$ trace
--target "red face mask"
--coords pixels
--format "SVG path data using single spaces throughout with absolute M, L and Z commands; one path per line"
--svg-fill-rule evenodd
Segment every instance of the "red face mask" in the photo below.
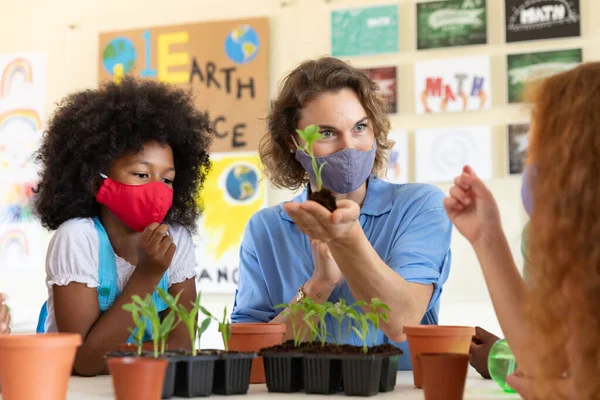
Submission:
M 96 196 L 98 203 L 105 205 L 110 211 L 126 225 L 136 231 L 141 232 L 149 225 L 154 222 L 161 223 L 164 219 L 172 204 L 173 190 L 162 182 L 154 182 L 141 185 L 131 185 L 118 182 L 102 175 L 105 178 Z

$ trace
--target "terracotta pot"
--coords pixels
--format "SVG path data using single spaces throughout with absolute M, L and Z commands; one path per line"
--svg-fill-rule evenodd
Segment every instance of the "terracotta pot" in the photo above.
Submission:
M 418 355 L 417 360 L 422 375 L 425 398 L 425 400 L 462 400 L 463 398 L 467 373 L 469 362 L 469 354 L 443 353 L 423 353 Z
M 130 352 L 137 353 L 137 345 L 133 343 L 120 343 L 119 346 L 119 350 L 122 352 Z M 152 352 L 153 354 L 154 350 L 154 346 L 153 342 L 144 342 L 142 345 L 142 351 Z M 165 345 L 165 350 L 167 350 L 169 345 Z M 160 350 L 160 343 L 159 345 L 159 352 Z
M 116 400 L 135 400 L 139 399 L 150 400 L 161 400 L 165 373 L 168 364 L 167 360 L 163 358 L 137 357 L 116 357 L 107 359 L 107 363 L 109 371 L 112 377 Z
M 68 384 L 72 369 L 77 348 L 81 345 L 82 341 L 80 334 L 66 333 L 50 333 L 35 335 L 0 335 L 0 379 L 3 387 L 2 400 L 64 400 L 67 394 Z
M 254 352 L 258 353 L 261 349 L 277 345 L 282 343 L 286 328 L 285 324 L 255 323 L 240 323 L 231 325 L 231 337 L 229 341 L 229 351 Z M 253 360 L 250 381 L 253 384 L 261 384 L 266 382 L 264 368 L 263 357 L 258 357 Z
M 422 381 L 419 366 L 417 362 L 417 356 L 422 353 L 451 353 L 468 354 L 472 338 L 475 334 L 475 330 L 473 327 L 455 326 L 421 325 L 416 326 L 405 326 L 404 331 L 408 339 L 408 343 L 413 369 L 414 385 L 418 388 L 422 387 Z

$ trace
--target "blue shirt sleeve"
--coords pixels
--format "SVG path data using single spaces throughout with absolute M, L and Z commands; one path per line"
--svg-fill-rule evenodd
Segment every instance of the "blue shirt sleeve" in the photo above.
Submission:
M 419 210 L 413 212 L 414 216 L 396 231 L 396 236 L 386 263 L 408 282 L 423 284 L 434 284 L 434 290 L 427 311 L 436 305 L 440 297 L 443 285 L 449 274 L 451 261 L 450 248 L 452 226 L 442 205 L 443 193 L 436 188 L 433 193 L 419 205 L 415 205 Z M 406 211 L 409 215 L 411 210 Z
M 231 318 L 232 323 L 265 322 L 271 321 L 276 315 L 276 313 L 268 293 L 268 289 L 264 275 L 257 257 L 253 241 L 254 237 L 253 226 L 257 222 L 255 216 L 249 221 L 240 250 L 240 260 L 238 278 L 238 287 L 235 294 L 235 300 Z

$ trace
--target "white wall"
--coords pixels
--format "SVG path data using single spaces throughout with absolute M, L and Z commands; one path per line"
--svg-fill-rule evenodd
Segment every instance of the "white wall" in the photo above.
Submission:
M 280 0 L 172 0 L 167 2 L 155 0 L 136 1 L 128 0 L 22 0 L 18 1 L 0 0 L 0 53 L 21 52 L 39 50 L 48 54 L 47 114 L 51 112 L 56 101 L 72 90 L 95 87 L 97 76 L 98 32 L 165 24 L 260 16 L 269 16 L 271 25 L 270 90 L 274 95 L 277 82 L 301 60 L 329 53 L 330 9 L 391 2 L 362 0 L 288 0 L 289 6 L 282 8 Z M 507 177 L 507 154 L 505 135 L 505 124 L 527 120 L 527 115 L 519 106 L 507 106 L 505 54 L 576 47 L 584 48 L 584 61 L 598 60 L 600 56 L 600 27 L 595 21 L 600 15 L 600 2 L 596 0 L 581 0 L 582 16 L 582 38 L 504 44 L 503 0 L 488 0 L 489 45 L 416 52 L 415 0 L 398 1 L 400 12 L 400 52 L 396 54 L 353 58 L 351 62 L 358 67 L 398 65 L 398 114 L 392 117 L 393 128 L 409 130 L 450 126 L 490 124 L 494 127 L 494 178 L 489 184 L 500 205 L 505 230 L 516 258 L 521 262 L 519 251 L 521 229 L 526 220 L 520 204 L 520 177 Z M 488 55 L 492 57 L 492 109 L 488 111 L 427 116 L 417 116 L 414 112 L 413 64 L 417 61 L 459 56 Z M 445 287 L 442 303 L 441 322 L 449 324 L 480 324 L 500 333 L 478 263 L 468 243 L 456 232 L 453 242 L 453 263 L 451 276 Z M 0 267 L 0 289 L 14 293 L 13 298 L 40 304 L 45 295 L 42 274 L 32 282 L 32 276 L 9 273 Z M 226 304 L 231 308 L 233 295 L 205 295 L 204 299 L 209 309 L 219 310 Z M 269 203 L 276 204 L 291 197 L 289 192 L 271 190 Z M 216 332 L 204 338 L 203 345 L 212 347 L 221 345 Z M 447 192 L 448 186 L 443 184 L 442 189 Z M 415 155 L 410 152 L 411 164 Z

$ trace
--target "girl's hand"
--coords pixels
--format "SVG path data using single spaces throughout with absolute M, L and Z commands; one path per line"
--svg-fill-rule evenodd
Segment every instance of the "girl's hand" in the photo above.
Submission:
M 536 390 L 539 384 L 535 379 L 524 376 L 518 372 L 516 372 L 506 377 L 506 383 L 520 395 L 525 400 L 545 400 L 544 396 L 540 395 Z M 578 399 L 577 392 L 574 385 L 573 378 L 566 378 L 558 379 L 548 383 L 544 382 L 544 385 L 552 384 L 554 389 L 557 393 L 557 398 L 566 399 Z
M 10 334 L 11 330 L 10 325 L 11 319 L 8 307 L 5 303 L 5 296 L 0 293 L 0 334 Z
M 311 201 L 300 203 L 291 202 L 284 204 L 284 209 L 294 221 L 300 230 L 308 236 L 311 240 L 315 239 L 327 243 L 344 239 L 350 234 L 353 229 L 361 229 L 358 219 L 360 212 L 360 208 L 356 202 L 349 200 L 342 200 L 337 202 L 337 209 L 332 213 L 317 202 Z
M 332 255 L 328 245 L 325 243 L 315 239 L 311 240 L 311 244 L 314 266 L 314 271 L 311 279 L 315 282 L 328 286 L 334 287 L 342 281 L 343 276 L 337 264 Z
M 168 233 L 168 229 L 167 225 L 163 224 L 152 223 L 144 230 L 140 237 L 140 242 L 138 246 L 138 265 L 141 271 L 145 273 L 149 273 L 153 275 L 162 276 L 169 267 L 175 254 L 176 246 L 173 242 L 171 237 Z
M 451 221 L 465 238 L 473 245 L 478 242 L 489 237 L 491 233 L 497 232 L 501 227 L 499 211 L 494 197 L 486 186 L 477 176 L 470 166 L 464 166 L 462 174 L 455 179 L 454 185 L 450 190 L 450 196 L 444 199 L 444 207 Z

